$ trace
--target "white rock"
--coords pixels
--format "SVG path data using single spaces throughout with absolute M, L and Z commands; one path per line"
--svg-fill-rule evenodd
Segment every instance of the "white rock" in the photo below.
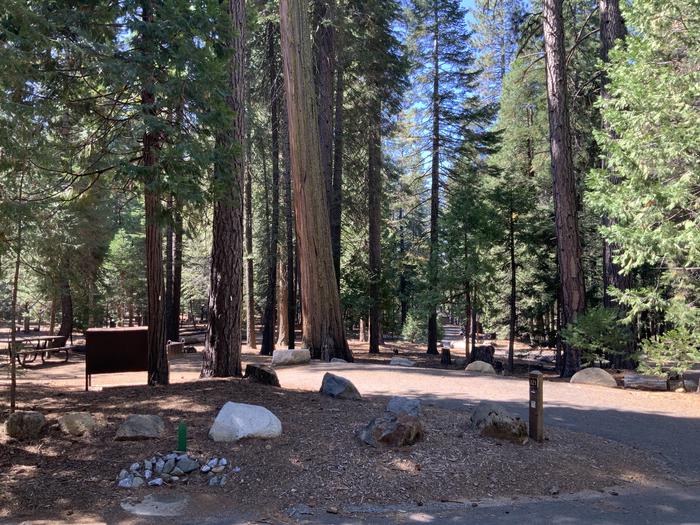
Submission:
M 152 471 L 150 470 L 145 470 L 143 474 L 144 478 L 146 479 L 150 479 L 152 476 Z
M 163 485 L 163 479 L 161 478 L 157 478 L 150 480 L 148 483 L 149 486 L 159 486 Z
M 218 465 L 218 460 L 217 458 L 213 458 L 209 460 L 207 464 L 210 468 L 212 468 Z
M 271 366 L 282 366 L 309 363 L 311 358 L 309 349 L 282 349 L 273 351 L 272 361 Z
M 212 470 L 212 467 L 207 464 L 205 465 L 203 465 L 200 470 L 202 473 L 206 473 Z
M 282 426 L 280 421 L 272 412 L 261 406 L 239 403 L 227 402 L 219 412 L 209 432 L 209 437 L 215 441 L 222 442 L 231 442 L 246 438 L 272 438 L 280 436 L 282 432 Z
M 225 466 L 229 463 L 228 462 L 226 458 L 222 458 L 218 461 L 218 465 L 221 466 Z
M 617 383 L 611 374 L 601 368 L 593 367 L 586 368 L 579 371 L 572 376 L 570 383 L 579 384 L 589 384 L 614 388 L 617 387 Z
M 129 473 L 127 470 L 123 469 L 122 469 L 119 474 L 118 479 L 121 480 L 126 478 L 129 477 Z
M 140 468 L 140 463 L 136 462 L 130 466 L 130 470 L 133 471 L 138 471 Z
M 333 363 L 342 363 L 346 364 L 348 363 L 345 359 L 337 358 L 332 358 L 330 362 Z
M 474 361 L 468 365 L 465 369 L 466 372 L 478 373 L 495 375 L 496 374 L 495 370 L 492 365 L 483 361 Z
M 390 361 L 390 365 L 398 366 L 411 367 L 416 366 L 416 362 L 410 359 L 401 357 L 393 357 Z

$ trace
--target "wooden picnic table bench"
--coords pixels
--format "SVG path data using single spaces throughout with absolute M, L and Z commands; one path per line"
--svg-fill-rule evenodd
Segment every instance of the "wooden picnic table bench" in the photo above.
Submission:
M 35 361 L 39 356 L 43 365 L 52 354 L 65 353 L 64 361 L 68 363 L 69 357 L 69 353 L 72 347 L 65 345 L 67 337 L 63 336 L 37 336 L 18 339 L 15 340 L 15 347 L 13 352 L 18 364 L 23 367 Z

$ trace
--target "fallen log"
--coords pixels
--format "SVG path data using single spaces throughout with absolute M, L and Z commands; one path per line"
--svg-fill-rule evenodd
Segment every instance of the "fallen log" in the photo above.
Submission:
M 625 375 L 624 380 L 624 388 L 651 391 L 668 391 L 668 379 L 664 376 L 647 376 L 632 374 L 634 375 Z

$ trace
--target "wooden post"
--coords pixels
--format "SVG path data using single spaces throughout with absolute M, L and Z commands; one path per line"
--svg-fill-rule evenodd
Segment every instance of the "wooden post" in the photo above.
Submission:
M 532 371 L 529 375 L 529 437 L 538 442 L 542 442 L 544 438 L 543 421 L 543 374 L 539 371 Z

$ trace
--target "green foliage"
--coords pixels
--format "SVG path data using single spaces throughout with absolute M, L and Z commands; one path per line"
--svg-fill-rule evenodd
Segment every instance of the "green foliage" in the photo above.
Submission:
M 662 375 L 669 370 L 676 373 L 682 374 L 696 363 L 700 362 L 700 336 L 696 331 L 682 327 L 670 330 L 662 335 L 647 339 L 642 342 L 641 352 L 643 360 L 639 367 L 641 372 Z
M 632 334 L 628 327 L 621 323 L 617 310 L 600 306 L 587 309 L 585 313 L 579 315 L 575 322 L 565 327 L 562 331 L 562 338 L 571 345 L 582 350 L 582 364 L 592 364 L 597 361 L 608 360 L 613 356 L 625 354 L 631 342 Z
M 414 343 L 419 343 L 423 344 L 427 343 L 428 333 L 428 313 L 422 314 L 416 311 L 410 311 L 407 316 L 406 321 L 403 327 L 401 335 L 403 339 L 410 341 Z M 438 315 L 438 340 L 442 339 L 444 333 L 444 329 L 442 321 Z
M 700 198 L 697 190 L 700 185 L 700 107 L 697 102 L 700 98 L 700 18 L 689 13 L 697 14 L 698 4 L 695 0 L 668 2 L 660 0 L 636 0 L 632 4 L 623 3 L 625 21 L 631 29 L 623 45 L 613 50 L 607 73 L 610 80 L 610 98 L 600 101 L 599 107 L 610 129 L 597 132 L 596 137 L 606 160 L 606 169 L 593 170 L 588 177 L 587 203 L 597 212 L 611 217 L 610 225 L 601 229 L 603 236 L 618 248 L 615 258 L 625 273 L 638 277 L 637 284 L 627 291 L 615 293 L 617 300 L 629 308 L 629 319 L 646 319 L 648 324 L 642 326 L 642 337 L 658 335 L 658 326 L 677 329 L 669 341 L 683 341 L 683 334 L 697 330 L 700 278 Z M 646 342 L 645 347 L 655 353 L 661 352 L 662 343 Z

